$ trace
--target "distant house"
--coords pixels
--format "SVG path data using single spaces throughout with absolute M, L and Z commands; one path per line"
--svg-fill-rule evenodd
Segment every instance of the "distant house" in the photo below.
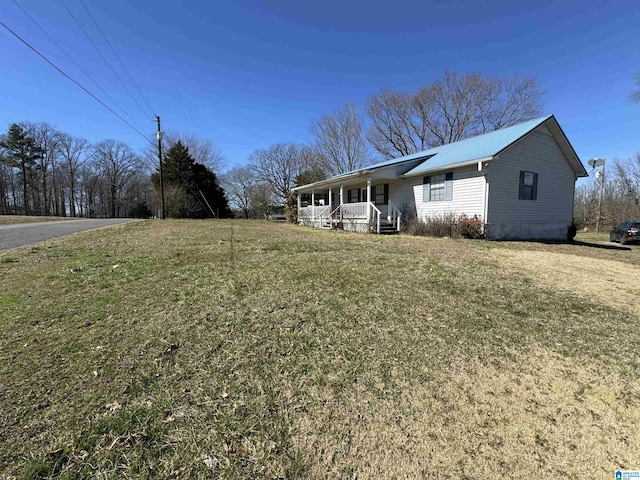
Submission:
M 513 126 L 399 158 L 390 160 L 294 189 L 298 196 L 298 211 L 299 223 L 321 228 L 333 228 L 339 225 L 346 230 L 382 233 L 399 230 L 401 214 L 411 214 L 422 220 L 432 216 L 455 215 L 477 216 L 482 221 L 486 237 L 492 239 L 566 239 L 568 228 L 572 225 L 575 182 L 577 178 L 587 176 L 587 172 L 554 116 L 550 115 Z M 303 195 L 309 204 L 303 206 Z

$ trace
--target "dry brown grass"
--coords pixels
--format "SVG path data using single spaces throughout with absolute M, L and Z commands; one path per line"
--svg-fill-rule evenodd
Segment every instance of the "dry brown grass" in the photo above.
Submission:
M 542 287 L 555 289 L 579 296 L 586 301 L 598 302 L 617 308 L 627 307 L 632 311 L 640 311 L 640 270 L 626 262 L 612 259 L 594 258 L 587 258 L 579 255 L 564 253 L 556 253 L 545 251 L 510 251 L 502 249 L 493 251 L 492 260 L 513 271 L 520 271 L 533 279 Z
M 566 477 L 610 478 L 615 468 L 633 468 L 640 464 L 638 437 L 640 402 L 640 363 L 632 346 L 640 343 L 640 319 L 629 307 L 599 301 L 571 284 L 558 288 L 542 275 L 548 269 L 552 278 L 592 258 L 604 262 L 594 277 L 621 263 L 640 264 L 640 250 L 611 251 L 575 246 L 360 235 L 249 221 L 143 221 L 0 253 L 0 470 L 8 478 L 191 478 L 471 478 Z M 551 254 L 556 257 L 531 272 L 521 265 Z
M 630 383 L 600 364 L 584 365 L 534 346 L 527 354 L 515 353 L 513 361 L 496 364 L 452 359 L 450 367 L 428 383 L 403 383 L 394 398 L 378 399 L 358 388 L 347 398 L 330 400 L 311 411 L 301 419 L 297 442 L 301 445 L 311 478 L 340 478 L 353 477 L 361 479 L 394 478 L 494 478 L 499 471 L 499 478 L 612 478 L 612 472 L 621 467 L 636 467 L 640 450 L 640 413 L 637 402 L 624 400 L 630 391 L 639 391 L 638 382 Z M 328 393 L 319 397 L 332 398 Z
M 52 221 L 72 220 L 76 220 L 80 218 L 64 217 L 42 216 L 7 215 L 0 215 L 0 225 L 7 225 L 27 223 L 47 222 Z

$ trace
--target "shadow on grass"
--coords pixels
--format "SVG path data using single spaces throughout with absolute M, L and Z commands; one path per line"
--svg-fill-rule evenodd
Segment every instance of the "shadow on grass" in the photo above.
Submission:
M 564 245 L 581 246 L 599 249 L 612 250 L 625 250 L 629 251 L 633 249 L 629 246 L 625 246 L 612 243 L 605 243 L 591 242 L 576 240 L 568 241 L 570 240 L 518 240 L 519 242 L 549 245 Z M 514 240 L 495 240 L 499 242 L 508 242 Z

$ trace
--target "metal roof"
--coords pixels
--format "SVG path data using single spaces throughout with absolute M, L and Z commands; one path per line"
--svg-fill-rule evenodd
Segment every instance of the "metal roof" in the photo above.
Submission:
M 420 153 L 424 155 L 433 155 L 431 158 L 405 173 L 405 176 L 416 175 L 439 168 L 466 162 L 473 160 L 494 156 L 552 117 L 552 114 L 513 126 L 472 137 L 449 144 L 435 147 Z

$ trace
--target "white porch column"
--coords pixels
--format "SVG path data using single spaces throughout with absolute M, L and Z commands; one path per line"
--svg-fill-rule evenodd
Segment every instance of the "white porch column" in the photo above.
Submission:
M 300 218 L 301 204 L 301 193 L 298 193 L 297 196 L 297 212 L 298 218 Z
M 328 195 L 328 200 L 329 210 L 331 213 L 332 209 L 332 193 L 331 186 L 329 186 Z
M 369 177 L 367 181 L 367 202 L 371 202 L 371 177 Z M 367 221 L 371 221 L 371 210 L 369 206 L 367 206 Z
M 344 204 L 343 184 L 340 185 L 339 195 L 340 205 Z
M 311 201 L 312 207 L 312 219 L 315 220 L 315 193 L 316 192 L 312 191 L 312 203 Z

